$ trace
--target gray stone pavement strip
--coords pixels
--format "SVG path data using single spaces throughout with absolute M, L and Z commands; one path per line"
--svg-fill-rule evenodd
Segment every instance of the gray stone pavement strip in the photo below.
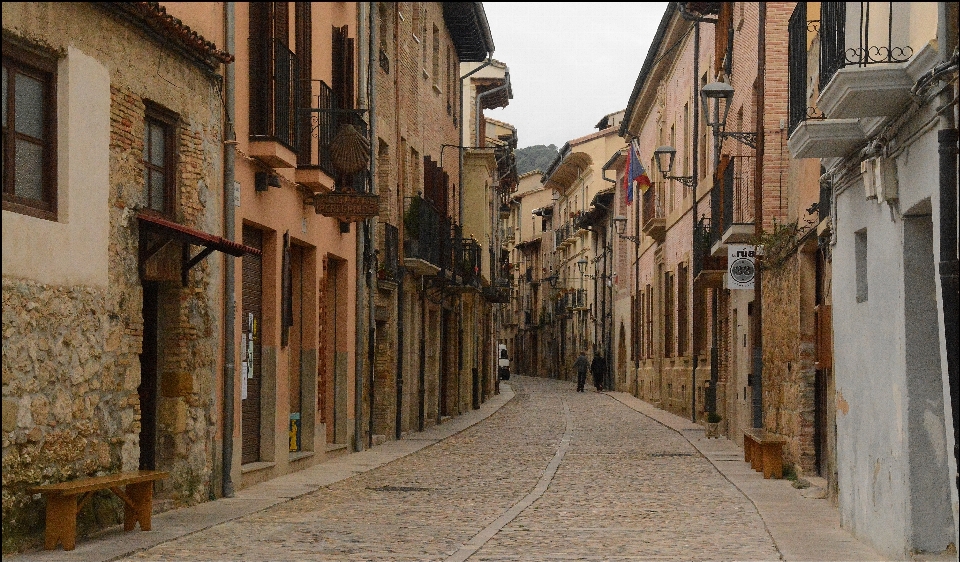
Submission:
M 571 424 L 569 407 L 565 402 L 563 406 L 564 411 L 565 431 L 555 455 L 534 490 L 484 529 L 472 538 L 462 547 L 445 561 L 447 562 L 464 562 L 469 558 L 487 542 L 526 509 L 542 496 L 549 486 L 569 447 L 571 439 Z
M 12 557 L 16 560 L 330 560 L 878 560 L 882 559 L 839 527 L 839 514 L 826 500 L 808 498 L 784 480 L 765 480 L 742 461 L 742 450 L 727 439 L 704 439 L 702 427 L 623 393 L 576 393 L 572 382 L 518 376 L 478 409 L 403 439 L 335 459 L 239 492 L 236 497 L 154 515 L 153 531 L 124 533 L 118 527 L 80 541 L 75 551 L 43 551 Z

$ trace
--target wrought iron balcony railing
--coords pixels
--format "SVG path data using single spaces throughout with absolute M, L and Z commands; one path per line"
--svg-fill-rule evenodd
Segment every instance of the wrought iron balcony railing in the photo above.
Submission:
M 913 56 L 914 50 L 908 45 L 900 43 L 900 35 L 907 36 L 907 31 L 903 29 L 909 21 L 897 26 L 897 2 L 860 2 L 860 7 L 856 38 L 846 37 L 848 12 L 847 7 L 856 3 L 836 2 L 822 2 L 821 7 L 821 47 L 820 84 L 822 90 L 838 70 L 847 66 L 862 66 L 906 62 Z
M 304 167 L 316 166 L 325 173 L 336 180 L 339 186 L 349 186 L 359 192 L 365 190 L 365 173 L 347 173 L 341 168 L 345 165 L 356 164 L 359 159 L 369 163 L 368 126 L 363 117 L 363 110 L 343 108 L 333 89 L 320 79 L 313 82 L 318 91 L 313 102 L 313 106 L 304 110 L 309 116 L 310 136 L 311 146 L 301 148 L 298 154 L 298 165 Z M 339 146 L 342 152 L 339 163 L 334 157 L 335 142 L 348 143 L 352 141 L 352 146 Z M 353 127 L 353 131 L 346 131 L 347 126 Z M 348 132 L 357 138 L 349 139 Z M 366 154 L 357 153 L 366 149 Z M 361 170 L 366 171 L 366 163 Z
M 711 213 L 713 218 L 711 222 L 711 243 L 715 243 L 721 240 L 724 232 L 736 225 L 754 225 L 754 200 L 755 156 L 725 156 L 721 162 L 722 180 L 718 186 L 716 182 L 711 195 Z

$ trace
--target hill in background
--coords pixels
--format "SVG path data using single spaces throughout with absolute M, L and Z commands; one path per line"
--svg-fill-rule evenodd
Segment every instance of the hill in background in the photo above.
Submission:
M 540 170 L 545 172 L 557 157 L 558 153 L 558 148 L 552 144 L 548 146 L 542 145 L 535 145 L 528 147 L 515 149 L 515 155 L 517 170 L 517 174 L 522 175 L 533 170 Z

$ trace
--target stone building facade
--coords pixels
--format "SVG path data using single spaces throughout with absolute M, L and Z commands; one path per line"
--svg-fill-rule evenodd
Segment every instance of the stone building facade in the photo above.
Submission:
M 489 364 L 476 342 L 492 341 L 491 311 L 479 296 L 480 272 L 465 266 L 464 242 L 470 239 L 464 223 L 470 165 L 459 148 L 462 131 L 471 115 L 463 113 L 461 102 L 471 91 L 461 83 L 461 63 L 483 61 L 494 50 L 483 8 L 471 3 L 375 3 L 375 90 L 376 184 L 381 203 L 376 236 L 378 271 L 374 300 L 377 357 L 372 376 L 372 442 L 398 438 L 475 407 L 493 390 Z M 479 265 L 481 257 L 479 245 L 470 245 L 470 264 Z M 461 18 L 474 22 L 464 26 L 451 24 Z M 491 178 L 494 170 L 487 170 L 484 177 Z
M 199 245 L 226 252 L 241 249 L 210 233 L 222 232 L 223 120 L 219 91 L 223 65 L 233 58 L 150 4 L 102 5 L 83 3 L 10 3 L 3 5 L 4 77 L 25 88 L 26 102 L 37 91 L 37 105 L 27 105 L 21 117 L 39 107 L 40 134 L 31 133 L 43 150 L 39 165 L 50 172 L 40 198 L 29 187 L 33 171 L 26 163 L 16 163 L 17 188 L 11 196 L 5 185 L 3 215 L 3 551 L 36 544 L 42 536 L 43 504 L 25 491 L 29 486 L 110 472 L 148 468 L 168 470 L 172 475 L 156 487 L 158 510 L 205 501 L 214 492 L 217 370 L 219 362 L 222 266 L 217 253 L 185 270 L 181 253 L 196 254 Z M 116 500 L 99 495 L 80 521 L 81 534 L 117 522 Z

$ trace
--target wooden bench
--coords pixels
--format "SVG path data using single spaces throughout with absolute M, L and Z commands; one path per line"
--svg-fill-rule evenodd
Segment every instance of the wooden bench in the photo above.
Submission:
M 58 542 L 62 542 L 64 551 L 74 550 L 76 543 L 76 522 L 79 511 L 93 496 L 94 492 L 109 489 L 124 501 L 124 531 L 133 530 L 138 522 L 142 530 L 147 531 L 151 530 L 151 521 L 153 490 L 154 481 L 168 477 L 170 473 L 162 471 L 141 470 L 94 477 L 84 478 L 71 481 L 33 487 L 28 491 L 32 494 L 40 493 L 46 497 L 46 512 L 45 549 L 54 550 Z
M 744 461 L 750 463 L 752 469 L 763 473 L 765 479 L 773 477 L 778 479 L 782 478 L 782 449 L 786 439 L 781 436 L 774 434 L 760 428 L 743 429 L 744 441 Z

